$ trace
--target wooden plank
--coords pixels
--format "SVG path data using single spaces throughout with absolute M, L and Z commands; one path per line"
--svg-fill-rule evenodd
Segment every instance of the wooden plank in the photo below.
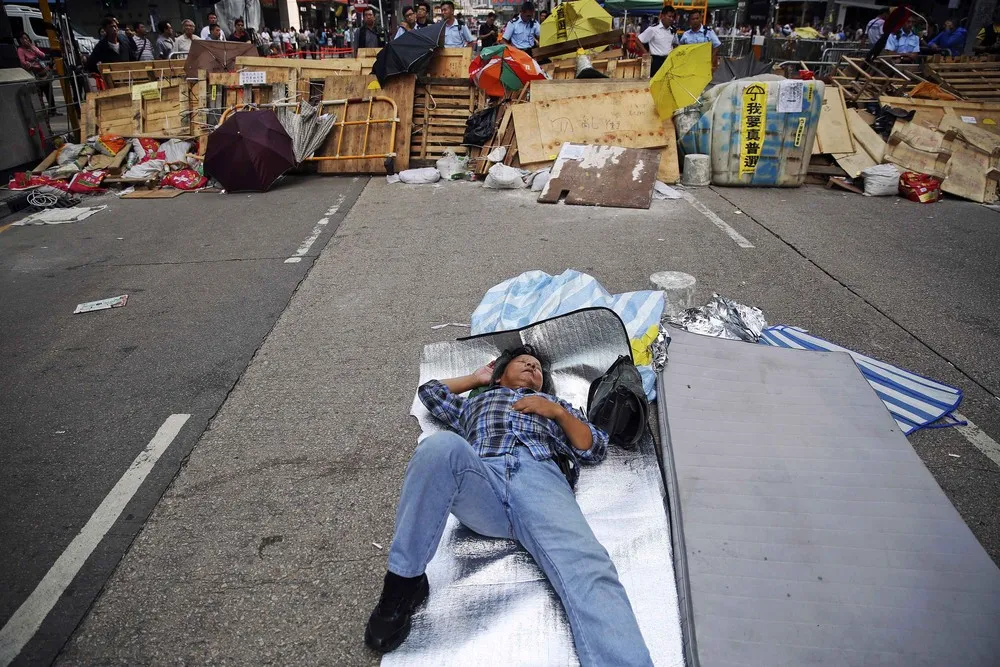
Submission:
M 165 189 L 147 190 L 137 190 L 120 196 L 123 199 L 156 199 L 173 198 L 179 196 L 185 192 L 184 190 L 172 189 Z
M 546 59 L 558 55 L 574 53 L 579 49 L 589 49 L 601 46 L 620 43 L 622 34 L 619 29 L 607 32 L 589 36 L 569 42 L 563 42 L 545 47 L 537 47 L 531 52 L 536 60 Z
M 566 204 L 649 209 L 660 156 L 656 150 L 597 145 L 573 146 L 579 152 L 580 158 L 559 157 L 555 162 L 550 178 L 538 198 L 538 202 L 553 203 L 564 200 Z
M 945 172 L 945 178 L 942 184 L 943 191 L 982 203 L 993 203 L 998 201 L 998 181 L 1000 162 L 1000 136 L 971 124 L 966 123 L 956 116 L 946 115 L 942 120 L 939 131 L 943 132 L 942 149 L 951 154 Z
M 842 92 L 838 87 L 826 86 L 824 90 L 823 102 L 816 134 L 816 139 L 812 154 L 855 153 L 855 146 L 846 116 L 847 111 Z
M 852 178 L 857 178 L 863 170 L 875 166 L 877 163 L 864 151 L 859 149 L 857 152 L 846 154 L 831 154 L 838 166 Z
M 41 173 L 55 164 L 61 149 L 60 147 L 54 150 L 35 167 L 32 171 L 32 173 L 37 174 Z
M 897 122 L 889 139 L 884 159 L 899 166 L 903 170 L 913 171 L 941 178 L 945 178 L 945 166 L 950 156 L 941 151 L 944 133 L 910 122 Z
M 956 116 L 968 116 L 976 119 L 978 125 L 988 130 L 1000 133 L 1000 103 L 992 102 L 979 102 L 963 100 L 952 101 L 916 99 L 885 96 L 880 96 L 879 100 L 880 104 L 909 110 L 914 109 L 916 113 L 912 122 L 929 127 L 938 127 L 944 115 L 949 114 Z
M 323 95 L 324 99 L 341 99 L 357 97 L 388 97 L 394 100 L 397 106 L 396 114 L 399 119 L 396 129 L 394 146 L 389 146 L 390 128 L 388 124 L 369 125 L 366 154 L 383 153 L 393 149 L 396 153 L 395 166 L 397 170 L 409 169 L 412 119 L 412 109 L 416 79 L 411 75 L 392 77 L 381 90 L 368 90 L 368 84 L 375 79 L 370 76 L 330 76 L 325 81 Z M 335 126 L 317 156 L 334 155 L 339 141 L 341 155 L 360 155 L 365 145 L 365 126 L 345 126 L 341 140 L 339 127 Z M 319 161 L 317 169 L 319 173 L 367 173 L 386 174 L 383 157 L 362 159 Z M 368 117 L 369 107 L 363 104 L 352 104 L 345 110 L 344 106 L 327 107 L 325 111 L 336 113 L 338 120 L 363 120 Z M 383 102 L 375 102 L 372 107 L 372 118 L 386 118 L 390 112 L 392 106 Z
M 468 47 L 456 48 L 450 47 L 436 49 L 431 59 L 426 76 L 436 78 L 461 78 L 469 76 L 469 68 L 472 58 L 472 49 Z
M 625 91 L 649 90 L 649 81 L 606 79 L 577 80 L 540 80 L 532 82 L 529 89 L 530 98 L 532 102 L 540 102 L 592 94 Z
M 849 109 L 847 113 L 848 124 L 857 148 L 856 152 L 866 154 L 875 165 L 883 161 L 886 144 L 882 138 L 864 119 L 856 109 Z

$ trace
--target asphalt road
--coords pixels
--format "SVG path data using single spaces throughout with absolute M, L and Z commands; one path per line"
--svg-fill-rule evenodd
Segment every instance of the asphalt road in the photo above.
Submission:
M 108 209 L 82 222 L 69 225 L 7 228 L 0 238 L 0 439 L 0 628 L 13 615 L 171 413 L 192 415 L 22 654 L 19 663 L 48 664 L 62 647 L 272 327 L 317 256 L 363 188 L 366 179 L 288 179 L 267 194 L 186 194 L 169 200 L 123 200 L 103 196 Z M 76 304 L 122 294 L 130 296 L 125 308 L 73 315 Z
M 715 291 L 763 308 L 770 322 L 798 325 L 841 344 L 963 388 L 967 395 L 961 410 L 993 437 L 1000 436 L 997 405 L 986 386 L 993 368 L 988 349 L 977 355 L 997 311 L 980 296 L 997 290 L 999 278 L 989 267 L 972 265 L 956 279 L 942 282 L 939 269 L 965 265 L 973 243 L 993 246 L 998 213 L 956 200 L 930 206 L 841 195 L 815 187 L 792 190 L 695 190 L 696 198 L 754 246 L 743 248 L 700 211 L 685 201 L 656 202 L 650 211 L 538 205 L 527 191 L 489 191 L 469 182 L 407 187 L 373 179 L 310 273 L 110 580 L 92 611 L 61 654 L 59 664 L 114 664 L 205 663 L 370 665 L 379 661 L 360 641 L 365 621 L 377 597 L 403 473 L 418 431 L 409 415 L 422 345 L 465 335 L 461 327 L 431 328 L 441 323 L 466 322 L 486 289 L 530 268 L 556 274 L 570 267 L 593 274 L 612 292 L 647 288 L 649 274 L 666 269 L 686 271 L 699 279 L 697 300 L 704 301 Z M 909 439 L 991 556 L 1000 562 L 1000 469 L 955 428 L 921 432 Z M 976 315 L 955 328 L 956 341 L 930 335 L 945 306 L 967 308 Z M 966 229 L 972 240 L 947 245 L 938 263 L 914 269 L 928 243 L 942 242 L 952 229 Z M 941 216 L 936 228 L 917 226 L 927 215 Z M 912 293 L 923 295 L 914 302 L 890 297 Z

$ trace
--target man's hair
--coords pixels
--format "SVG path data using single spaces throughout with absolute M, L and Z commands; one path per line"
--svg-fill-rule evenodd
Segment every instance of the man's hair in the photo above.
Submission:
M 140 26 L 144 26 L 145 25 L 144 22 L 137 22 L 133 24 L 133 30 L 138 30 Z
M 415 11 L 413 6 L 403 6 L 401 10 L 401 15 L 405 16 L 408 11 Z
M 421 1 L 416 4 L 414 8 L 418 8 L 422 7 L 426 10 L 428 14 L 432 13 L 432 9 L 429 3 L 425 1 Z
M 550 369 L 546 360 L 538 352 L 534 346 L 528 345 L 524 345 L 504 351 L 495 363 L 490 383 L 491 387 L 499 384 L 509 363 L 516 358 L 523 355 L 528 355 L 533 357 L 538 360 L 541 366 L 542 378 L 542 384 L 541 391 L 552 395 L 553 389 L 550 374 Z
M 214 12 L 209 12 L 207 16 L 210 18 L 212 17 L 216 17 L 216 19 L 218 18 L 216 13 Z
M 530 11 L 534 12 L 535 8 L 534 3 L 528 0 L 523 2 L 520 8 L 520 12 Z
M 101 29 L 105 29 L 115 24 L 117 20 L 113 17 L 105 17 L 101 23 Z
M 373 8 L 369 7 L 364 10 L 363 14 L 366 15 L 370 12 L 374 17 L 374 12 Z
M 665 5 L 660 11 L 660 15 L 662 16 L 663 15 L 672 13 L 676 13 L 674 8 L 670 5 Z
M 451 0 L 443 0 L 443 1 L 439 3 L 439 7 L 449 6 L 454 10 L 455 5 L 453 1 Z
M 234 20 L 234 25 L 241 23 L 242 23 L 245 25 L 244 19 L 241 17 L 239 17 Z
M 157 31 L 160 33 L 164 33 L 169 25 L 169 22 L 165 20 L 160 20 L 157 25 Z
M 221 33 L 221 27 L 217 24 L 213 24 L 208 28 L 210 29 L 210 33 L 215 31 L 217 28 Z
M 491 11 L 487 13 L 486 17 L 489 18 L 495 18 L 495 16 L 496 16 L 494 12 Z
M 190 24 L 193 27 L 195 27 L 195 24 L 193 20 L 189 19 L 184 19 L 181 23 L 182 26 Z M 167 23 L 165 22 L 161 22 L 161 24 Z

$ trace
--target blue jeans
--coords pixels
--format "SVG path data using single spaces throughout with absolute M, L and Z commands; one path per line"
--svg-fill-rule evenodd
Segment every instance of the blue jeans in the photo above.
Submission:
M 560 597 L 570 624 L 580 665 L 653 665 L 625 591 L 610 558 L 589 527 L 562 472 L 552 460 L 536 461 L 524 446 L 507 455 L 480 458 L 465 439 L 448 431 L 429 436 L 418 446 L 408 466 L 397 512 L 395 533 L 389 554 L 388 569 L 399 576 L 414 577 L 423 573 L 439 545 L 449 513 L 454 514 L 465 526 L 484 536 L 517 540 L 535 559 Z

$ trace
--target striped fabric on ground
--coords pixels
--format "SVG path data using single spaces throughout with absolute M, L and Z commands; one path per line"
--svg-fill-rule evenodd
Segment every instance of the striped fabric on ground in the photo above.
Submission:
M 773 346 L 806 350 L 846 352 L 851 355 L 861 372 L 883 402 L 905 435 L 927 426 L 956 410 L 962 399 L 962 393 L 960 389 L 932 380 L 844 348 L 812 335 L 801 329 L 784 325 L 764 328 L 759 343 Z

